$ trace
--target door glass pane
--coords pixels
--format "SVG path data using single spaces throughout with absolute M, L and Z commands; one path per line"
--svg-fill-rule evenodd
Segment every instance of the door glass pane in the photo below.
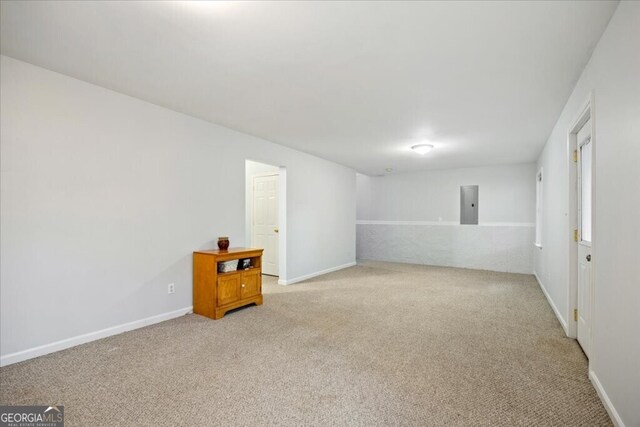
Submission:
M 581 146 L 580 150 L 581 168 L 581 231 L 580 233 L 582 241 L 591 242 L 592 240 L 592 145 L 590 141 Z

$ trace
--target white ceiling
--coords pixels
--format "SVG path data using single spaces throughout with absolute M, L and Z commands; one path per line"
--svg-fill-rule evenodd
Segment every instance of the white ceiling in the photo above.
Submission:
M 618 3 L 593 1 L 521 2 L 251 2 L 229 3 L 179 2 L 1 2 L 1 49 L 3 54 L 284 145 L 350 166 L 366 174 L 381 174 L 390 166 L 395 172 L 535 161 L 563 106 Z M 407 149 L 411 144 L 430 142 L 437 148 L 423 158 Z

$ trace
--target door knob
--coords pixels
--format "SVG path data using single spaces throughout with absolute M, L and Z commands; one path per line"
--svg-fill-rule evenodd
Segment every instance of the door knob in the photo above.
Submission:
M 242 284 L 241 287 L 244 288 L 245 288 L 245 284 Z
M 278 228 L 274 228 L 274 232 L 277 233 L 279 233 L 279 229 Z
M 591 256 L 589 253 L 586 257 L 586 259 L 589 263 L 591 260 Z

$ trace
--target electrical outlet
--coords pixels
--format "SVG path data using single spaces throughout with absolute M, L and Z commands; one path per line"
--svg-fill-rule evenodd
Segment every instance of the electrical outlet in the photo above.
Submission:
M 170 283 L 168 286 L 168 294 L 172 294 L 175 293 L 175 287 L 174 283 Z

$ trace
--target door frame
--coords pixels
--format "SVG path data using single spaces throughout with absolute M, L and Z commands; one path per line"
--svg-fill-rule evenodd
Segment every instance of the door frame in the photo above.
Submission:
M 255 206 L 254 202 L 255 194 L 255 179 L 272 176 L 278 176 L 278 184 L 277 188 L 278 204 L 277 208 L 278 210 L 278 276 L 275 277 L 280 277 L 282 265 L 280 261 L 281 246 L 280 242 L 281 238 L 280 233 L 281 226 L 280 191 L 281 191 L 280 184 L 281 175 L 279 170 L 278 172 L 267 172 L 254 175 L 251 176 L 251 208 L 250 233 L 249 240 L 250 242 L 249 247 L 255 247 L 253 239 L 254 237 L 254 220 Z
M 578 209 L 577 164 L 573 159 L 573 154 L 578 148 L 577 134 L 587 121 L 591 119 L 592 164 L 591 173 L 592 185 L 591 189 L 592 195 L 592 211 L 591 225 L 592 229 L 591 252 L 593 260 L 591 264 L 592 283 L 590 299 L 591 309 L 590 318 L 591 324 L 589 341 L 593 342 L 595 299 L 596 276 L 595 272 L 598 259 L 596 255 L 596 199 L 595 195 L 597 145 L 596 144 L 595 123 L 594 92 L 590 91 L 587 99 L 583 104 L 577 117 L 569 128 L 567 136 L 567 154 L 569 191 L 568 222 L 569 229 L 567 233 L 569 245 L 568 276 L 569 282 L 567 303 L 567 337 L 577 339 L 577 323 L 574 316 L 574 311 L 578 305 L 578 243 L 574 238 L 574 230 L 579 229 Z

